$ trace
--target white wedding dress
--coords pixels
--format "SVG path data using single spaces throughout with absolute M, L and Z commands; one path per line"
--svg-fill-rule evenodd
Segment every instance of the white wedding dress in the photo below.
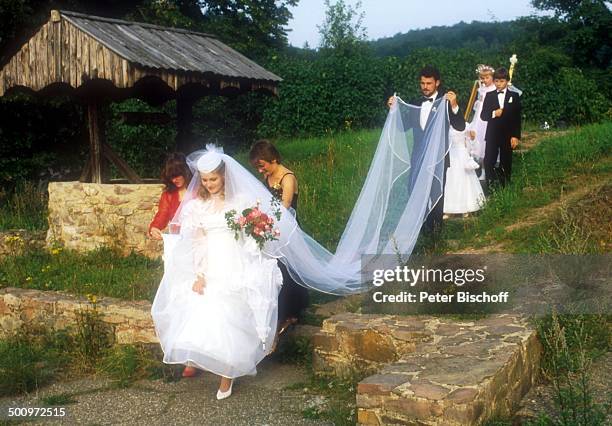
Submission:
M 278 293 L 282 284 L 282 275 L 275 260 L 264 256 L 251 238 L 237 240 L 226 223 L 225 212 L 233 208 L 240 211 L 247 206 L 225 205 L 221 208 L 212 200 L 204 201 L 198 198 L 189 202 L 182 211 L 181 233 L 175 236 L 174 249 L 165 251 L 172 256 L 165 259 L 165 273 L 152 306 L 152 314 L 166 363 L 192 364 L 202 369 L 230 378 L 255 374 L 257 365 L 265 356 L 272 346 L 276 328 Z M 206 285 L 202 295 L 193 291 L 192 286 L 199 273 L 205 276 Z
M 477 211 L 484 205 L 485 199 L 483 191 L 474 169 L 469 167 L 470 157 L 468 149 L 469 139 L 467 135 L 468 131 L 460 132 L 450 127 L 450 136 L 449 134 L 450 146 L 449 154 L 450 160 L 450 166 L 446 172 L 446 182 L 444 192 L 444 213 L 449 214 L 456 214 L 467 213 Z

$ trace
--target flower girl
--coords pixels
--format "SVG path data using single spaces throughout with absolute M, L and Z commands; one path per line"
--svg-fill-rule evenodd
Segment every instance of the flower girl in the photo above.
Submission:
M 479 166 L 470 155 L 469 153 L 472 140 L 475 136 L 473 131 L 457 131 L 451 128 L 450 130 L 450 149 L 449 153 L 450 161 L 450 166 L 446 172 L 446 183 L 444 193 L 444 214 L 465 214 L 477 211 L 484 205 L 485 199 L 482 188 L 475 171 Z

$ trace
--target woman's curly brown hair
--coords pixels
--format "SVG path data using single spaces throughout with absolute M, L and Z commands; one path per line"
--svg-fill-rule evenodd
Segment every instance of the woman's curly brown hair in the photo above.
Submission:
M 171 192 L 177 190 L 176 186 L 172 183 L 172 179 L 178 176 L 182 176 L 185 180 L 185 185 L 188 185 L 191 180 L 192 176 L 191 172 L 187 164 L 185 155 L 179 152 L 175 152 L 168 155 L 161 173 L 161 179 L 165 186 L 165 190 Z

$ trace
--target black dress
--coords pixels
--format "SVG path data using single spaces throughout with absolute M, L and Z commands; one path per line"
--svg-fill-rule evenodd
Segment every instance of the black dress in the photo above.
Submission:
M 278 323 L 280 327 L 288 318 L 299 318 L 302 311 L 309 305 L 309 295 L 306 288 L 296 283 L 290 275 L 284 263 L 279 261 L 278 265 L 282 273 L 283 279 L 283 284 L 279 293 L 278 306 Z M 265 184 L 274 196 L 282 200 L 282 188 L 280 185 L 284 177 L 292 173 L 287 173 L 280 178 L 279 188 L 271 187 L 266 178 Z M 297 218 L 298 194 L 294 194 L 292 201 L 291 206 L 296 212 L 296 221 Z

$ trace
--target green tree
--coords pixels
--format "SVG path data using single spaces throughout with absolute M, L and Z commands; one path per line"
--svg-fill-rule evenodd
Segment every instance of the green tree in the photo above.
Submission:
M 297 5 L 299 0 L 200 0 L 196 2 L 202 12 L 202 28 L 206 31 L 217 35 L 224 41 L 251 58 L 263 58 L 269 55 L 270 49 L 277 50 L 287 46 L 287 26 L 292 16 L 289 8 Z
M 326 10 L 326 17 L 324 23 L 318 27 L 321 38 L 320 47 L 324 49 L 334 49 L 339 50 L 347 48 L 351 48 L 358 44 L 362 44 L 366 39 L 366 31 L 363 25 L 363 20 L 366 12 L 358 12 L 361 7 L 361 2 L 357 2 L 354 8 L 341 0 L 337 0 L 333 5 L 329 0 L 325 0 Z
M 553 11 L 556 18 L 568 26 L 565 36 L 562 41 L 567 50 L 579 65 L 594 65 L 601 68 L 609 68 L 612 64 L 612 14 L 605 0 L 532 0 L 532 4 L 536 9 Z

